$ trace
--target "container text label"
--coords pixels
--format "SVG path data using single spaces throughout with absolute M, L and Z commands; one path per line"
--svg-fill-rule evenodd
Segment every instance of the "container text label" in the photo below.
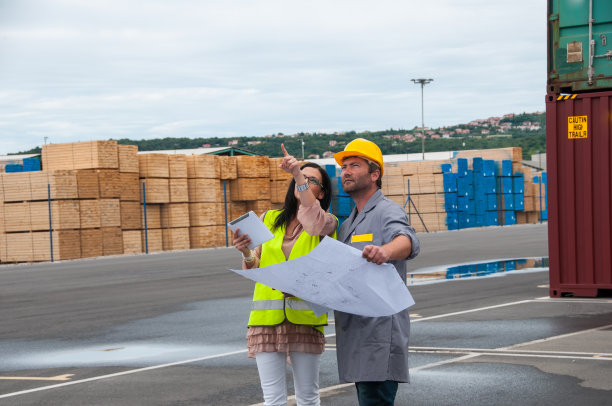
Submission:
M 588 119 L 586 115 L 582 116 L 568 116 L 568 139 L 580 139 L 587 138 L 588 130 Z

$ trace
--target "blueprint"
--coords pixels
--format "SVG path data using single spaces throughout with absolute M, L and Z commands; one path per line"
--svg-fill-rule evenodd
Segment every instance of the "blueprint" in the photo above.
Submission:
M 307 255 L 293 260 L 265 267 L 246 270 L 231 270 L 235 273 L 283 292 L 289 293 L 310 303 L 315 313 L 321 314 L 330 309 L 370 317 L 388 316 L 399 312 L 413 305 L 414 301 L 407 287 L 398 274 L 394 266 L 390 264 L 377 265 L 366 261 L 361 255 L 361 251 L 331 238 L 324 238 L 318 246 Z

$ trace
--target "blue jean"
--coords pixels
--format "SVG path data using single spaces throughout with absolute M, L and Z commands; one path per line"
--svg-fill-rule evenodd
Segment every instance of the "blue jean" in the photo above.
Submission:
M 376 382 L 355 382 L 359 404 L 361 406 L 393 406 L 398 388 L 398 382 L 387 380 L 388 381 Z

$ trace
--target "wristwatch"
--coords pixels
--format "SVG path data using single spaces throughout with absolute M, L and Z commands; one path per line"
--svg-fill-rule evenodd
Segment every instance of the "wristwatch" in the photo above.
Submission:
M 296 185 L 298 191 L 301 192 L 305 191 L 309 189 L 309 183 L 307 179 L 306 178 L 306 183 L 302 185 Z

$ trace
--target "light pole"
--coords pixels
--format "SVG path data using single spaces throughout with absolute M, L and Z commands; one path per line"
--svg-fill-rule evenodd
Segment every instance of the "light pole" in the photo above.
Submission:
M 429 79 L 421 78 L 417 79 L 411 79 L 415 84 L 419 83 L 421 86 L 421 96 L 422 118 L 422 125 L 421 129 L 422 141 L 422 158 L 424 161 L 425 157 L 425 138 L 424 127 L 425 129 L 424 122 L 424 85 L 431 83 L 434 80 L 430 78 Z

